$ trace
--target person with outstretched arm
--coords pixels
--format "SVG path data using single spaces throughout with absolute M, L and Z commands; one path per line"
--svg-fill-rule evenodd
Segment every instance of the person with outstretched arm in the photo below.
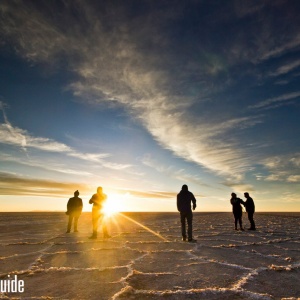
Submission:
M 230 202 L 232 206 L 232 210 L 234 217 L 235 221 L 235 230 L 237 230 L 237 224 L 239 221 L 240 229 L 240 230 L 244 231 L 242 224 L 242 208 L 241 204 L 245 205 L 244 204 L 244 201 L 237 197 L 238 196 L 234 193 L 232 193 L 231 196 Z

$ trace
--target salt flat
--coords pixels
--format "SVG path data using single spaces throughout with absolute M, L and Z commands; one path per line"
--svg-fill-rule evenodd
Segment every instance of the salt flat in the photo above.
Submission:
M 300 295 L 300 213 L 257 213 L 255 217 L 258 231 L 235 231 L 231 213 L 194 213 L 194 236 L 198 241 L 195 245 L 181 241 L 179 215 L 175 213 L 128 213 L 114 216 L 109 222 L 109 231 L 112 236 L 110 240 L 103 240 L 100 233 L 98 240 L 88 240 L 91 233 L 91 213 L 83 213 L 79 220 L 79 233 L 66 234 L 67 217 L 62 213 L 0 213 L 0 279 L 4 280 L 13 275 L 17 275 L 19 280 L 23 280 L 25 288 L 24 293 L 0 293 L 0 299 L 180 299 L 297 299 Z M 246 215 L 244 215 L 244 225 L 248 226 Z

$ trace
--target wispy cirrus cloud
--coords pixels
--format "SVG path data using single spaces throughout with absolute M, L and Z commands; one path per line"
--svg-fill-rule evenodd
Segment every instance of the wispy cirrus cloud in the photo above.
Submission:
M 241 182 L 233 182 L 228 181 L 221 183 L 225 186 L 232 188 L 233 191 L 241 193 L 246 192 L 250 192 L 255 191 L 254 187 L 252 185 L 243 183 Z
M 77 167 L 72 169 L 71 166 L 66 166 L 66 164 L 60 163 L 57 160 L 50 163 L 49 164 L 49 160 L 46 165 L 45 162 L 43 158 L 39 159 L 30 157 L 26 159 L 22 157 L 17 157 L 13 155 L 6 153 L 0 153 L 0 161 L 3 162 L 15 163 L 33 168 L 44 169 L 44 170 L 73 175 L 84 176 L 94 176 L 94 174 L 81 169 L 79 171 Z
M 78 0 L 78 7 L 82 12 L 81 17 L 86 22 L 89 29 L 89 35 L 84 35 L 80 28 L 63 28 L 63 22 L 56 24 L 52 18 L 46 18 L 33 4 L 29 7 L 22 4 L 22 8 L 12 18 L 12 7 L 8 6 L 1 10 L 11 22 L 3 24 L 3 30 L 18 46 L 26 57 L 33 61 L 48 61 L 59 53 L 63 55 L 68 53 L 70 68 L 80 76 L 80 80 L 70 85 L 75 95 L 82 97 L 87 102 L 95 104 L 108 103 L 121 105 L 125 107 L 130 114 L 138 119 L 152 135 L 162 147 L 168 149 L 184 159 L 194 162 L 220 174 L 229 174 L 233 176 L 244 171 L 249 163 L 241 148 L 235 146 L 237 142 L 232 139 L 229 144 L 223 137 L 227 132 L 248 122 L 250 118 L 236 118 L 224 119 L 218 124 L 208 119 L 202 120 L 191 115 L 190 108 L 196 102 L 201 104 L 201 95 L 205 96 L 207 92 L 204 88 L 197 93 L 197 100 L 194 96 L 180 95 L 175 87 L 187 89 L 189 84 L 188 77 L 198 73 L 204 80 L 207 76 L 214 77 L 224 69 L 219 67 L 217 72 L 211 73 L 212 61 L 203 58 L 203 71 L 199 65 L 195 70 L 191 69 L 185 74 L 189 67 L 179 66 L 175 67 L 171 58 L 173 54 L 168 45 L 168 37 L 161 33 L 158 24 L 153 25 L 152 19 L 155 15 L 150 16 L 149 20 L 143 20 L 143 26 L 138 28 L 134 26 L 141 21 L 141 17 L 128 21 L 115 23 L 112 19 L 113 31 L 106 31 L 105 25 L 91 7 Z M 145 36 L 151 36 L 153 45 L 165 44 L 165 49 L 161 51 L 148 51 L 145 46 L 148 41 Z M 50 141 L 34 140 L 31 145 L 43 147 L 51 146 Z M 52 147 L 72 152 L 68 149 L 64 149 L 64 145 L 57 144 L 52 141 Z M 69 4 L 65 4 L 64 10 L 66 17 L 73 21 L 68 12 Z M 172 21 L 177 10 L 168 16 Z M 184 72 L 176 72 L 181 67 L 185 67 Z M 159 23 L 166 20 L 160 19 Z
M 36 149 L 41 151 L 59 153 L 66 155 L 66 156 L 78 158 L 78 159 L 96 163 L 108 169 L 121 170 L 127 169 L 132 166 L 129 164 L 124 164 L 111 162 L 106 159 L 111 158 L 111 154 L 107 153 L 85 153 L 79 152 L 67 145 L 48 138 L 38 137 L 34 137 L 27 131 L 14 126 L 10 123 L 6 115 L 4 108 L 5 104 L 2 102 L 0 102 L 0 110 L 2 110 L 5 123 L 0 123 L 0 143 L 14 146 L 19 147 L 26 152 L 28 148 Z M 76 172 L 65 167 L 63 171 L 65 173 L 72 173 Z M 62 171 L 62 168 L 57 167 L 56 169 L 60 172 Z M 55 167 L 55 164 L 51 165 Z
M 270 72 L 270 76 L 274 76 L 274 77 L 289 73 L 290 72 L 296 69 L 300 66 L 300 60 L 296 60 L 289 63 L 285 64 L 277 69 L 277 70 L 271 73 Z
M 250 108 L 255 109 L 253 108 L 264 109 L 269 109 L 274 107 L 274 106 L 278 107 L 278 105 L 282 105 L 286 104 L 287 101 L 294 100 L 292 101 L 298 100 L 299 97 L 300 99 L 300 92 L 294 92 L 290 93 L 284 94 L 280 96 L 267 99 L 260 102 L 256 104 L 249 107 Z
M 202 181 L 204 180 L 197 175 L 196 174 L 192 174 L 183 169 L 176 169 L 175 167 L 171 166 L 166 167 L 154 159 L 149 155 L 145 155 L 141 160 L 141 162 L 145 165 L 154 169 L 158 172 L 163 174 L 169 177 L 174 178 L 180 181 L 181 182 L 189 182 L 194 183 L 201 186 L 206 186 L 208 185 Z
M 247 171 L 251 162 L 251 156 L 232 133 L 229 139 L 229 133 L 256 125 L 259 121 L 253 116 L 239 117 L 228 109 L 224 111 L 210 109 L 222 105 L 222 101 L 217 105 L 209 100 L 218 92 L 236 80 L 229 72 L 230 67 L 245 64 L 256 63 L 287 52 L 299 45 L 298 36 L 293 34 L 280 40 L 280 46 L 274 48 L 274 44 L 278 43 L 272 35 L 272 28 L 255 22 L 253 39 L 243 35 L 243 28 L 235 28 L 228 41 L 222 39 L 222 48 L 227 49 L 224 53 L 215 56 L 214 52 L 220 47 L 218 40 L 215 45 L 210 45 L 210 40 L 199 28 L 195 29 L 203 38 L 197 35 L 197 39 L 190 37 L 190 43 L 185 45 L 182 39 L 185 34 L 173 34 L 172 28 L 182 21 L 183 12 L 179 1 L 168 14 L 162 14 L 161 10 L 149 10 L 149 15 L 135 14 L 131 18 L 125 4 L 115 7 L 113 2 L 94 4 L 78 0 L 71 3 L 63 2 L 59 14 L 53 12 L 55 8 L 50 5 L 45 5 L 46 13 L 34 2 L 19 1 L 18 5 L 5 1 L 0 6 L 3 17 L 1 31 L 17 48 L 26 59 L 35 62 L 55 63 L 62 57 L 66 58 L 65 63 L 77 76 L 78 80 L 68 86 L 83 102 L 95 105 L 118 105 L 124 107 L 129 114 L 140 122 L 160 145 L 186 160 L 191 161 L 221 175 L 241 178 L 243 173 Z M 271 98 L 254 105 L 250 108 L 266 108 L 298 97 L 300 93 L 293 93 L 280 97 Z M 239 18 L 262 12 L 263 5 L 243 5 L 235 8 Z M 31 145 L 56 149 L 66 146 L 53 141 L 33 140 Z M 28 137 L 25 141 L 18 138 L 18 144 L 28 147 Z M 101 157 L 82 156 L 86 159 L 101 161 Z M 71 155 L 76 156 L 71 149 L 64 149 Z M 14 131 L 24 137 L 25 132 L 19 132 L 15 127 Z M 119 165 L 107 164 L 112 168 L 120 168 Z M 256 39 L 257 47 L 249 45 Z M 205 19 L 211 26 L 215 24 Z M 221 21 L 226 23 L 226 17 Z M 173 40 L 177 42 L 174 48 Z M 192 34 L 187 30 L 186 34 Z

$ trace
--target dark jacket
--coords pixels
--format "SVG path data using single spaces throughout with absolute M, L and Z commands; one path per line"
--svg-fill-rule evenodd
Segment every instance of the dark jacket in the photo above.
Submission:
M 246 201 L 243 203 L 245 203 L 246 211 L 250 213 L 254 213 L 255 211 L 255 207 L 253 199 L 250 197 L 248 197 Z
M 192 211 L 191 207 L 191 203 L 192 201 L 194 207 L 196 204 L 196 200 L 194 196 L 190 191 L 182 190 L 178 193 L 177 198 L 177 208 L 179 212 L 188 212 Z
M 242 208 L 241 204 L 245 205 L 244 204 L 244 201 L 239 198 L 231 198 L 230 203 L 231 201 L 232 206 L 232 210 L 234 215 L 242 215 Z
M 82 210 L 83 206 L 83 203 L 81 198 L 75 196 L 75 197 L 70 198 L 67 204 L 67 211 L 70 215 L 70 213 L 75 213 L 80 214 Z

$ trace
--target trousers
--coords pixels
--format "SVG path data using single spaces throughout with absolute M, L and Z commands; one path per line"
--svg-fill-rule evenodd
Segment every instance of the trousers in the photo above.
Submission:
M 188 234 L 188 239 L 192 239 L 192 224 L 193 216 L 192 211 L 182 212 L 184 211 L 180 212 L 181 225 L 182 235 L 183 238 L 186 238 Z M 186 221 L 188 226 L 186 233 Z

